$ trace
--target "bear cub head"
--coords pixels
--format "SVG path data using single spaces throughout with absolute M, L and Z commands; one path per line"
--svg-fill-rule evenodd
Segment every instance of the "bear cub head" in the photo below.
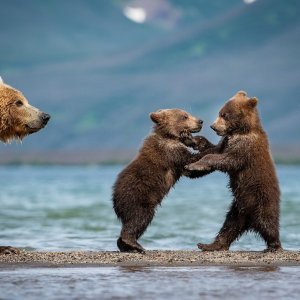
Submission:
M 240 91 L 228 101 L 219 112 L 219 115 L 211 127 L 218 135 L 223 136 L 237 134 L 246 134 L 255 129 L 260 127 L 260 123 L 257 108 L 256 108 L 258 101 L 256 97 L 249 98 L 246 92 Z
M 164 137 L 174 139 L 188 138 L 188 137 L 192 138 L 192 133 L 199 132 L 202 128 L 203 121 L 181 109 L 161 109 L 157 111 L 150 114 L 150 118 L 154 123 L 154 131 L 158 134 Z
M 15 138 L 21 140 L 26 136 L 33 133 L 38 131 L 46 125 L 51 116 L 30 105 L 27 100 L 21 92 L 8 85 L 4 83 L 0 76 L 0 109 L 1 113 L 0 118 L 0 140 L 6 143 L 10 141 Z

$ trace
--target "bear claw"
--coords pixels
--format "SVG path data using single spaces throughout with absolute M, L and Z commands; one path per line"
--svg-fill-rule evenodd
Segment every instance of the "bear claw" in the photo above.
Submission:
M 281 247 L 269 247 L 264 250 L 263 251 L 264 253 L 268 253 L 281 252 L 283 251 L 283 248 Z
M 229 248 L 227 246 L 215 244 L 214 243 L 210 244 L 205 244 L 199 243 L 198 242 L 197 247 L 203 251 L 227 251 Z
M 186 165 L 185 168 L 186 170 L 193 171 L 203 171 L 207 169 L 205 167 L 201 165 L 196 163 L 191 163 L 193 164 Z
M 140 253 L 145 254 L 145 250 L 140 244 L 136 242 L 132 242 L 128 240 L 124 239 L 123 239 L 120 237 L 117 242 L 117 245 L 120 251 L 121 252 L 125 252 Z

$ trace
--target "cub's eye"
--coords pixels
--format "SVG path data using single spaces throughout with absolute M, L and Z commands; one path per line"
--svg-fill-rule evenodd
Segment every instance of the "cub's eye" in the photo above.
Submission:
M 221 116 L 221 118 L 226 119 L 228 119 L 229 115 L 228 113 L 222 113 Z
M 186 115 L 182 116 L 182 118 L 183 120 L 187 120 L 189 118 L 187 117 L 189 116 Z
M 15 103 L 17 107 L 18 106 L 19 107 L 23 105 L 23 102 L 21 100 L 17 100 Z

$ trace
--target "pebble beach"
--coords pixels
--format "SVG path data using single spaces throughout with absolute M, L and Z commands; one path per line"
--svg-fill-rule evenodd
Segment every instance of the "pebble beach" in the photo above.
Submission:
M 58 266 L 62 267 L 106 266 L 138 266 L 142 267 L 147 266 L 190 266 L 239 265 L 254 266 L 263 265 L 274 265 L 279 266 L 300 265 L 300 251 L 285 251 L 273 253 L 269 253 L 250 251 L 229 251 L 211 252 L 189 251 L 180 250 L 182 251 L 147 251 L 146 254 L 132 253 L 122 253 L 115 251 L 111 252 L 107 251 L 101 252 L 76 251 L 72 252 L 32 252 L 22 251 L 18 254 L 0 255 L 0 265 L 8 267 L 10 266 L 17 267 L 31 267 L 35 266 L 48 267 L 53 267 Z

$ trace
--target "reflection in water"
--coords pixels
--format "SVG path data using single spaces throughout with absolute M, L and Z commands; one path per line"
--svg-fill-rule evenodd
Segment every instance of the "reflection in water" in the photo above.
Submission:
M 231 270 L 238 272 L 272 272 L 279 271 L 280 268 L 278 266 L 270 265 L 266 265 L 262 266 L 229 266 L 228 268 Z
M 141 272 L 145 273 L 149 272 L 150 268 L 146 267 L 130 266 L 121 266 L 117 268 L 121 271 L 119 272 L 126 273 L 137 273 Z
M 268 266 L 252 267 L 244 266 L 216 267 L 206 266 L 208 267 L 112 267 L 62 268 L 32 268 L 0 269 L 1 284 L 0 289 L 1 299 L 104 299 L 164 299 L 168 298 L 176 300 L 201 298 L 210 299 L 296 299 L 300 293 L 299 281 L 300 277 L 300 267 L 280 267 Z

